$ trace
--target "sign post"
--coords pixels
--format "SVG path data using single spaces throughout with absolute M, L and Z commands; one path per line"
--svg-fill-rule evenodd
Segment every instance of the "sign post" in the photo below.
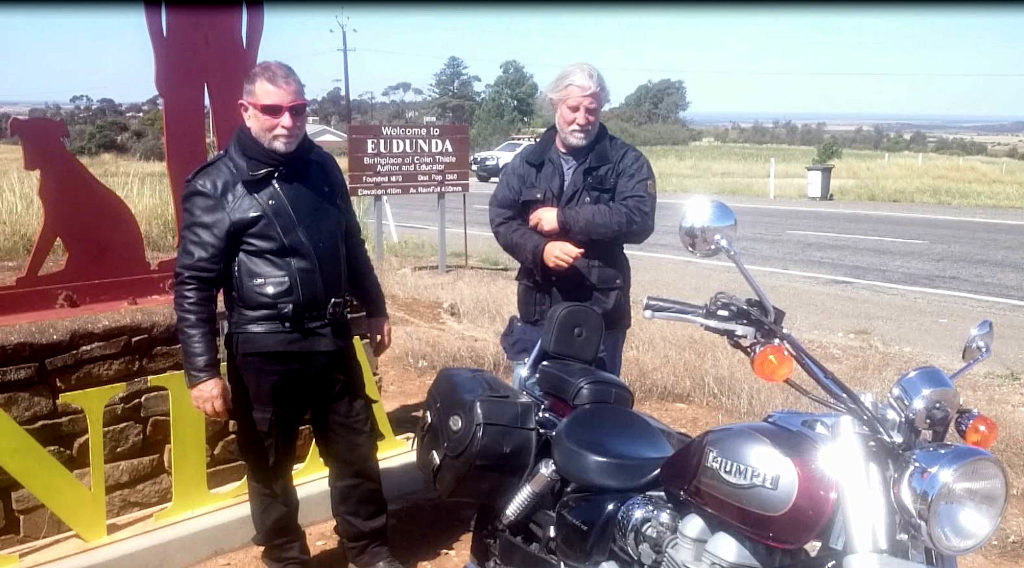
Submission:
M 437 196 L 438 218 L 439 216 L 438 229 L 439 257 L 439 264 L 438 269 L 441 274 L 446 273 L 446 206 L 444 193 L 439 193 Z
M 383 197 L 380 195 L 374 195 L 374 243 L 375 259 L 379 264 L 383 258 L 383 226 L 382 203 Z
M 383 197 L 397 195 L 438 194 L 438 217 L 439 269 L 443 272 L 446 267 L 445 228 L 445 193 L 467 193 L 469 189 L 469 127 L 465 125 L 351 125 L 349 133 L 349 187 L 351 196 L 375 196 L 376 239 L 379 244 L 383 239 L 383 214 L 381 203 Z M 377 254 L 382 255 L 382 245 L 378 245 Z

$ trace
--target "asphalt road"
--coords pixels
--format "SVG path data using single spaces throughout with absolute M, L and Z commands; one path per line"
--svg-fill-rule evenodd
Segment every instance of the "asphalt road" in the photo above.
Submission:
M 858 283 L 866 286 L 908 290 L 916 294 L 937 294 L 1024 307 L 1024 210 L 991 210 L 923 205 L 795 201 L 726 197 L 722 199 L 735 210 L 740 228 L 736 243 L 745 263 L 754 270 Z M 664 193 L 659 195 L 655 234 L 642 245 L 626 247 L 635 256 L 670 256 L 695 261 L 681 249 L 677 236 L 677 224 L 686 194 Z M 399 234 L 415 234 L 428 237 L 437 234 L 437 196 L 398 196 L 388 200 Z M 497 180 L 485 183 L 472 181 L 466 198 L 469 238 L 491 239 L 486 204 Z M 445 199 L 448 240 L 461 240 L 464 196 L 450 193 Z

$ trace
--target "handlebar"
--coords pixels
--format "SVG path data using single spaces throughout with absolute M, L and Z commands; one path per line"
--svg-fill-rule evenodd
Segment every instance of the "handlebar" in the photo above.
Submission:
M 690 316 L 702 316 L 705 312 L 705 306 L 664 298 L 652 297 L 645 298 L 643 310 L 648 311 Z
M 744 337 L 752 340 L 756 335 L 755 327 L 730 321 L 720 321 L 707 316 L 707 307 L 676 300 L 653 297 L 646 297 L 644 303 L 643 317 L 650 319 L 661 319 L 677 321 L 701 325 L 706 329 L 721 332 L 730 337 Z

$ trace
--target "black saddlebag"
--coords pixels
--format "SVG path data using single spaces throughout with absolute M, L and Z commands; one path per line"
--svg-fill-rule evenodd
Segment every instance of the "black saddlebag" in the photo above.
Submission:
M 460 499 L 483 503 L 503 504 L 521 483 L 531 466 L 536 444 L 535 403 L 525 395 L 486 371 L 467 368 L 445 368 L 440 371 L 429 389 L 417 437 L 417 465 L 443 498 Z

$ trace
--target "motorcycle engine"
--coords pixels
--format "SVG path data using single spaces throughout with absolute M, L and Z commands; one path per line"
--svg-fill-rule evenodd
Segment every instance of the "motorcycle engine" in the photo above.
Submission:
M 713 532 L 698 513 L 689 513 L 680 520 L 679 515 L 667 501 L 657 495 L 642 495 L 628 500 L 620 509 L 616 523 L 616 543 L 630 554 L 633 560 L 645 566 L 658 566 L 666 568 L 771 568 L 790 565 L 803 559 L 806 553 L 801 550 L 783 550 L 754 541 L 740 535 L 721 531 Z
M 616 543 L 628 552 L 632 559 L 646 566 L 654 565 L 662 554 L 670 538 L 675 537 L 679 521 L 679 516 L 669 503 L 660 496 L 645 494 L 630 499 L 621 506 L 616 521 Z

